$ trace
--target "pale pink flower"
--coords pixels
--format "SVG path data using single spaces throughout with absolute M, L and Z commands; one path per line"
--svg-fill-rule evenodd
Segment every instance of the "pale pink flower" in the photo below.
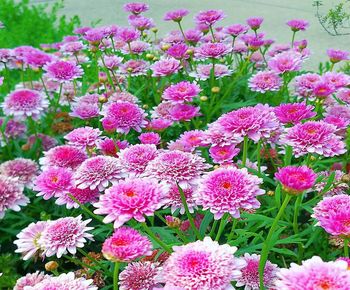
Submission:
M 158 133 L 152 132 L 148 132 L 146 133 L 142 133 L 138 138 L 141 142 L 143 144 L 151 144 L 158 145 L 160 143 L 161 139 L 160 135 Z
M 136 15 L 141 14 L 139 13 L 145 12 L 149 10 L 149 5 L 145 3 L 139 2 L 132 2 L 125 4 L 123 7 L 126 12 L 130 12 Z
M 293 32 L 301 31 L 305 31 L 309 26 L 309 22 L 305 20 L 301 19 L 295 19 L 288 21 L 286 24 L 290 27 Z
M 262 17 L 251 17 L 246 20 L 246 21 L 249 26 L 252 30 L 257 30 L 259 29 L 261 25 L 264 20 L 264 18 Z
M 163 19 L 166 21 L 171 21 L 180 22 L 183 18 L 189 14 L 189 11 L 186 9 L 177 9 L 179 10 L 169 11 L 165 14 L 165 15 Z
M 231 35 L 232 37 L 236 37 L 241 34 L 243 34 L 247 32 L 249 28 L 247 26 L 240 24 L 233 24 L 224 28 L 224 32 L 227 34 Z
M 235 147 L 235 145 L 218 146 L 216 145 L 217 146 L 212 146 L 209 150 L 210 156 L 213 160 L 214 163 L 220 163 L 218 164 L 227 163 L 232 163 L 232 158 L 239 154 L 240 150 L 240 149 Z
M 227 54 L 231 51 L 231 48 L 226 45 L 226 44 L 218 42 L 209 42 L 201 45 L 196 51 L 196 56 L 202 58 L 219 58 Z
M 41 272 L 37 271 L 34 273 L 29 273 L 22 277 L 17 280 L 13 290 L 24 290 L 26 286 L 34 286 L 39 283 L 43 280 L 49 276 L 44 274 L 44 272 Z
M 276 72 L 277 73 L 282 73 L 295 71 L 299 71 L 301 68 L 302 63 L 302 59 L 301 54 L 296 52 L 291 51 L 287 51 L 276 55 L 268 61 L 268 66 L 271 70 Z
M 81 77 L 83 74 L 83 70 L 80 65 L 78 65 L 75 63 L 67 61 L 59 60 L 58 61 L 54 61 L 47 64 L 42 68 L 47 72 L 45 74 L 48 79 L 62 83 L 69 82 Z
M 278 74 L 274 72 L 270 71 L 261 71 L 253 75 L 249 80 L 249 86 L 252 91 L 256 91 L 262 93 L 264 93 L 268 91 L 277 91 L 281 88 L 282 82 L 282 80 Z
M 152 18 L 148 18 L 141 15 L 130 15 L 128 18 L 128 20 L 129 24 L 135 28 L 140 31 L 148 30 L 155 26 L 154 22 Z
M 210 78 L 213 66 L 210 64 L 199 64 L 197 67 L 197 72 L 191 72 L 190 75 L 200 80 L 206 80 Z M 215 65 L 214 74 L 215 78 L 220 78 L 231 75 L 233 71 L 229 69 L 226 65 L 221 64 L 217 64 Z
M 120 66 L 120 70 L 123 75 L 137 76 L 142 75 L 146 75 L 147 73 L 148 67 L 148 63 L 142 60 L 136 60 L 130 59 L 132 60 L 129 60 Z
M 95 147 L 97 139 L 98 139 L 102 132 L 99 129 L 90 127 L 81 127 L 76 129 L 75 129 L 63 137 L 68 141 L 69 146 L 70 145 L 71 145 L 84 149 L 88 147 Z
M 166 76 L 177 73 L 181 68 L 181 62 L 173 58 L 163 58 L 151 65 L 152 75 L 152 76 L 157 77 Z
M 93 190 L 89 189 L 91 188 L 80 189 L 76 187 L 72 187 L 67 190 L 67 193 L 60 194 L 56 195 L 57 199 L 55 203 L 58 205 L 66 205 L 67 210 L 68 209 L 75 208 L 79 208 L 81 203 L 82 204 L 91 203 L 97 201 L 97 200 L 99 196 L 99 191 L 97 188 Z M 80 203 L 76 203 L 68 194 L 68 193 L 74 197 Z
M 299 76 L 297 76 L 294 80 L 294 84 L 296 92 L 299 96 L 307 97 L 311 95 L 313 91 L 316 84 L 320 81 L 321 81 L 321 76 L 315 73 L 306 73 L 308 74 L 303 74 Z
M 350 52 L 341 50 L 333 49 L 328 49 L 327 52 L 327 54 L 329 58 L 332 63 L 337 63 L 343 60 L 349 60 L 349 53 Z
M 122 52 L 125 54 L 130 54 L 128 53 L 137 54 L 141 54 L 147 50 L 148 48 L 149 50 L 150 45 L 146 42 L 138 40 L 136 40 L 131 42 L 130 42 L 128 46 L 127 44 L 122 48 Z
M 180 214 L 184 214 L 185 213 L 185 209 L 182 201 L 179 188 L 177 184 L 176 183 L 172 183 L 168 188 L 166 196 L 166 203 L 164 207 L 171 207 L 171 211 L 172 215 L 177 209 L 180 209 Z M 193 185 L 187 185 L 180 187 L 183 192 L 186 199 L 186 202 L 190 212 L 192 213 L 194 212 L 194 208 L 198 208 L 197 207 L 194 197 L 194 193 L 197 191 L 197 186 Z
M 197 14 L 195 15 L 194 19 L 197 24 L 202 24 L 210 26 L 217 22 L 218 21 L 223 19 L 226 17 L 223 11 L 221 10 L 209 10 L 205 11 L 201 11 Z

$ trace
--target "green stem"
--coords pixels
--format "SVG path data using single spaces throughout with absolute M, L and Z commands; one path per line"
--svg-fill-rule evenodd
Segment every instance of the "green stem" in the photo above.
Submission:
M 213 42 L 217 42 L 216 41 L 215 35 L 213 30 L 212 25 L 209 25 L 210 32 L 212 36 L 213 40 Z
M 219 220 L 214 220 L 214 222 L 213 222 L 211 230 L 209 234 L 210 238 L 211 236 L 212 238 L 215 231 L 218 221 Z
M 292 49 L 294 46 L 294 41 L 295 39 L 296 31 L 293 31 L 293 33 L 291 43 Z
M 257 161 L 258 171 L 260 175 L 261 173 L 261 145 L 262 141 L 260 139 L 257 144 Z
M 119 288 L 118 284 L 119 272 L 119 262 L 115 262 L 113 276 L 113 288 L 114 290 L 118 290 Z
M 223 232 L 226 225 L 226 222 L 229 216 L 230 215 L 226 213 L 221 219 L 218 231 L 216 236 L 215 241 L 219 241 L 220 238 Z
M 185 42 L 186 42 L 187 45 L 188 41 L 186 37 L 180 21 L 177 22 L 180 30 Z
M 247 158 L 248 148 L 248 136 L 244 136 L 243 151 L 242 164 L 244 168 L 246 165 Z
M 344 240 L 344 255 L 345 257 L 349 257 L 349 251 L 348 246 L 349 240 L 350 239 L 346 238 Z
M 298 218 L 301 204 L 302 204 L 303 195 L 301 194 L 299 195 L 298 196 L 296 202 L 295 201 L 293 220 L 293 227 L 294 233 L 297 235 L 299 233 L 298 224 Z M 298 262 L 300 263 L 302 258 L 303 250 L 301 243 L 298 243 Z
M 170 253 L 172 252 L 171 248 L 169 247 L 155 235 L 147 225 L 146 222 L 141 223 L 141 224 L 146 233 L 162 248 L 167 252 Z
M 268 233 L 268 235 L 264 243 L 262 248 L 260 261 L 259 264 L 259 272 L 260 290 L 264 290 L 265 289 L 264 284 L 264 272 L 265 266 L 267 261 L 270 248 L 272 248 L 271 241 L 273 235 L 278 225 L 278 222 L 283 214 L 285 209 L 287 206 L 292 196 L 288 194 L 287 194 L 284 200 L 282 205 L 277 214 Z
M 232 223 L 232 225 L 230 233 L 228 236 L 227 241 L 228 243 L 233 237 L 235 228 L 237 224 L 238 220 L 236 219 L 234 219 Z
M 194 232 L 198 240 L 202 240 L 202 238 L 199 231 L 195 225 L 194 220 L 189 210 L 185 195 L 181 187 L 177 184 L 180 195 L 182 202 L 183 205 L 185 209 L 186 214 L 192 229 Z

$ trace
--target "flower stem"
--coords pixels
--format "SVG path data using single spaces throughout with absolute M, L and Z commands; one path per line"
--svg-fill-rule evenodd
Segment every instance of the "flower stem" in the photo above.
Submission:
M 258 173 L 261 174 L 261 145 L 262 141 L 260 139 L 257 144 L 257 159 Z
M 232 222 L 232 225 L 230 233 L 228 236 L 227 241 L 227 243 L 232 239 L 234 235 L 234 231 L 238 221 L 236 220 L 238 219 L 234 219 Z
M 216 236 L 215 241 L 219 241 L 220 238 L 223 232 L 226 225 L 227 220 L 229 216 L 227 213 L 222 217 L 222 218 L 220 222 L 219 228 Z
M 349 240 L 350 239 L 346 238 L 344 240 L 344 255 L 345 257 L 349 257 L 349 248 L 348 246 Z
M 278 223 L 278 222 L 283 214 L 285 209 L 287 206 L 291 198 L 291 195 L 287 194 L 284 200 L 282 205 L 277 214 L 268 233 L 268 235 L 264 243 L 262 248 L 260 261 L 259 264 L 259 274 L 260 290 L 264 290 L 265 289 L 264 284 L 264 271 L 268 256 L 270 248 L 273 246 L 271 245 L 270 245 L 272 237 L 277 227 Z
M 294 45 L 294 42 L 296 33 L 294 30 L 293 33 L 291 42 L 291 46 L 293 49 Z
M 113 276 L 113 288 L 114 290 L 118 290 L 119 289 L 118 285 L 119 271 L 119 262 L 115 262 Z
M 248 148 L 248 136 L 244 136 L 243 150 L 242 163 L 243 167 L 247 166 L 246 165 L 247 158 Z
M 173 251 L 168 246 L 155 235 L 147 225 L 146 222 L 144 222 L 140 224 L 142 225 L 142 226 L 145 231 L 157 244 L 167 252 L 170 253 Z
M 212 26 L 213 25 L 209 25 L 210 32 L 212 36 L 213 40 L 212 42 L 216 42 L 216 40 L 215 36 Z
M 183 205 L 185 209 L 186 214 L 192 229 L 194 232 L 198 240 L 202 240 L 202 238 L 199 231 L 195 225 L 194 220 L 189 210 L 185 195 L 181 187 L 177 184 L 180 195 L 182 202 Z

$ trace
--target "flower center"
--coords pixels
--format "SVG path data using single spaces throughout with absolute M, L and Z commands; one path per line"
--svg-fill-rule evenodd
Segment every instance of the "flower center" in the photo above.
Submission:
M 223 182 L 222 187 L 226 189 L 231 189 L 232 186 L 230 182 L 226 181 L 227 182 Z
M 128 190 L 125 192 L 125 196 L 129 197 L 133 197 L 137 194 L 132 190 Z

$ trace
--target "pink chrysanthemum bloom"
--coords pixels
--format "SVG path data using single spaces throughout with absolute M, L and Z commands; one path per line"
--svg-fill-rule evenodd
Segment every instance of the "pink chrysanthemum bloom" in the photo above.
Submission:
M 82 149 L 69 145 L 62 145 L 53 148 L 48 151 L 44 152 L 44 157 L 40 158 L 39 162 L 43 168 L 48 167 L 61 167 L 73 169 L 73 170 L 77 168 L 81 163 L 87 159 L 87 155 Z
M 115 230 L 112 236 L 106 239 L 103 244 L 102 248 L 102 252 L 105 258 L 112 261 L 117 262 L 130 262 L 134 260 L 143 256 L 148 256 L 152 254 L 152 244 L 148 238 L 142 235 L 136 230 L 132 228 L 126 227 L 122 227 Z
M 140 101 L 137 97 L 128 92 L 124 92 L 126 91 L 122 92 L 118 92 L 114 93 L 110 96 L 108 98 L 108 102 L 113 103 L 113 102 L 124 101 L 129 102 L 135 104 L 139 103 Z
M 23 185 L 15 179 L 6 176 L 0 175 L 0 220 L 4 217 L 6 211 L 10 209 L 16 211 L 20 211 L 20 206 L 24 206 L 28 204 L 29 200 L 23 193 Z
M 241 287 L 245 286 L 244 290 L 260 290 L 259 273 L 258 269 L 259 267 L 260 255 L 253 254 L 251 255 L 247 253 L 241 258 L 246 262 L 246 266 L 242 269 L 241 268 L 242 276 L 237 279 L 236 287 Z M 268 289 L 273 289 L 274 284 L 276 279 L 276 275 L 278 270 L 278 266 L 276 264 L 272 264 L 269 260 L 267 262 L 264 269 L 264 286 Z
M 180 104 L 175 104 L 169 111 L 170 118 L 174 121 L 189 121 L 193 118 L 202 114 L 199 113 L 200 110 L 200 107 L 192 106 L 193 105 L 184 104 L 178 103 Z
M 346 238 L 350 238 L 350 214 L 349 210 L 350 204 L 350 196 L 346 194 L 342 194 L 329 197 L 325 197 L 315 206 L 313 215 L 312 216 L 318 221 L 317 225 L 320 226 L 328 233 L 335 236 L 341 236 Z
M 349 60 L 349 52 L 347 51 L 332 49 L 328 49 L 327 52 L 328 57 L 329 57 L 331 62 L 333 63 L 337 63 L 344 60 Z
M 92 279 L 87 280 L 81 277 L 76 279 L 74 272 L 70 272 L 68 273 L 64 273 L 57 276 L 49 276 L 44 279 L 36 285 L 32 286 L 25 287 L 25 290 L 71 290 L 75 289 L 84 290 L 98 290 L 98 287 L 94 286 Z
M 66 205 L 67 210 L 68 209 L 75 208 L 79 208 L 80 205 L 77 203 L 67 194 L 68 193 L 78 200 L 80 204 L 92 203 L 97 201 L 99 196 L 99 191 L 97 188 L 93 190 L 89 188 L 81 189 L 80 189 L 76 187 L 68 188 L 67 193 L 56 195 L 58 196 L 55 197 L 58 197 L 55 203 L 58 205 Z
M 190 75 L 200 80 L 205 80 L 209 79 L 212 71 L 212 65 L 210 64 L 199 64 L 197 67 L 197 71 L 195 74 L 194 72 L 190 73 Z M 233 71 L 229 69 L 226 65 L 220 64 L 216 64 L 215 67 L 214 71 L 214 75 L 216 78 L 220 78 L 231 75 Z
M 204 24 L 208 26 L 210 26 L 217 22 L 218 21 L 223 19 L 226 17 L 223 11 L 221 10 L 208 10 L 206 11 L 201 11 L 196 15 L 195 15 L 194 19 L 197 24 Z
M 300 103 L 292 103 L 282 104 L 274 108 L 274 112 L 277 117 L 281 123 L 288 124 L 288 123 L 295 124 L 299 123 L 303 120 L 315 117 L 317 112 L 313 112 L 314 107 L 310 105 L 306 105 L 306 104 L 307 103 L 304 102 Z
M 155 26 L 154 22 L 152 18 L 148 18 L 140 15 L 134 16 L 136 15 L 130 15 L 128 18 L 128 20 L 129 24 L 135 28 L 140 31 L 148 30 Z M 148 45 L 149 44 L 144 42 L 144 44 L 148 46 Z
M 160 144 L 161 138 L 159 134 L 154 132 L 148 132 L 146 133 L 142 133 L 138 138 L 141 142 L 143 144 L 152 144 L 156 145 Z
M 322 121 L 309 121 L 302 124 L 300 123 L 291 128 L 287 128 L 287 133 L 281 137 L 281 143 L 291 146 L 296 157 L 299 157 L 309 153 L 316 153 L 325 157 L 329 157 L 342 154 L 346 152 L 345 145 L 341 138 L 335 134 L 337 128 L 334 126 L 326 123 Z
M 120 227 L 129 220 L 133 218 L 140 222 L 145 222 L 145 216 L 152 216 L 156 210 L 157 210 L 165 203 L 165 187 L 152 179 L 133 178 L 135 179 L 127 179 L 119 182 L 106 190 L 104 194 L 100 196 L 99 202 L 94 205 L 97 209 L 93 212 L 97 214 L 107 214 L 103 221 L 106 223 L 114 222 L 114 227 L 116 228 Z
M 173 151 L 163 151 L 154 159 L 147 165 L 145 172 L 145 176 L 152 177 L 157 179 L 161 181 L 165 181 L 171 183 L 177 182 L 181 186 L 193 183 L 203 174 L 205 170 L 211 167 L 209 164 L 205 163 L 205 159 L 195 154 L 175 150 Z
M 195 84 L 191 83 L 187 81 L 183 81 L 176 84 L 170 86 L 166 89 L 165 89 L 163 93 L 162 98 L 173 103 L 179 103 L 190 102 L 194 99 L 193 98 L 197 96 L 201 90 L 199 86 Z
M 141 36 L 140 31 L 136 30 L 135 28 L 129 27 L 121 27 L 118 31 L 117 36 L 119 39 L 127 43 L 129 43 L 136 40 Z
M 145 111 L 136 104 L 124 101 L 117 101 L 119 102 L 109 104 L 104 108 L 102 113 L 105 118 L 113 120 L 115 129 L 118 133 L 128 134 L 131 128 L 138 132 L 141 132 L 141 128 L 144 128 L 147 124 L 146 119 L 145 121 L 146 116 Z
M 277 73 L 282 73 L 294 71 L 299 71 L 301 68 L 302 62 L 302 58 L 301 54 L 293 51 L 287 51 L 276 55 L 268 61 L 268 66 L 271 70 L 276 72 Z
M 346 174 L 340 170 L 335 170 L 333 171 L 323 171 L 319 172 L 319 176 L 324 177 L 322 181 L 315 184 L 315 190 L 319 193 L 323 193 L 324 190 L 326 186 L 329 176 L 334 172 L 335 175 L 334 178 L 333 186 L 326 192 L 324 192 L 325 197 L 326 196 L 331 196 L 335 195 L 344 194 L 349 190 L 350 186 L 346 183 L 342 181 L 342 177 Z
M 67 61 L 59 60 L 58 61 L 54 61 L 45 65 L 43 68 L 46 72 L 46 77 L 47 77 L 51 80 L 56 81 L 61 83 L 70 82 L 74 80 L 75 79 L 80 78 L 83 74 L 83 70 L 80 65 L 75 64 L 77 63 Z
M 285 192 L 295 195 L 303 192 L 310 189 L 314 186 L 317 176 L 314 171 L 310 168 L 306 166 L 286 166 L 288 167 L 279 168 L 277 173 L 275 175 L 276 179 L 281 183 L 283 188 Z
M 71 170 L 67 168 L 55 167 L 48 167 L 38 176 L 37 176 L 35 180 L 33 189 L 38 192 L 37 196 L 43 196 L 43 200 L 48 200 L 54 196 L 58 196 L 60 194 L 66 194 L 68 189 L 73 185 L 73 174 Z
M 90 127 L 82 127 L 75 129 L 63 137 L 68 141 L 69 146 L 70 145 L 75 146 L 84 149 L 87 147 L 94 147 L 96 144 L 97 139 L 98 139 L 102 132 L 99 129 Z
M 46 278 L 50 277 L 49 276 L 42 272 L 37 271 L 34 273 L 29 273 L 22 277 L 17 280 L 13 290 L 24 290 L 26 286 L 34 286 L 39 283 Z
M 30 117 L 34 119 L 38 119 L 44 112 L 48 107 L 49 103 L 46 96 L 40 92 L 32 90 L 26 89 L 20 89 L 14 91 L 5 97 L 4 101 L 1 105 L 3 111 L 6 116 L 14 116 L 15 119 L 22 120 L 27 119 L 25 118 Z
M 129 46 L 127 43 L 122 49 L 122 53 L 127 54 L 131 53 L 134 54 L 141 54 L 147 50 L 148 50 L 150 46 L 151 45 L 146 42 L 137 40 L 129 43 Z
M 216 122 L 222 127 L 225 132 L 234 134 L 238 134 L 243 137 L 246 136 L 256 142 L 262 138 L 269 138 L 273 132 L 279 129 L 280 125 L 279 121 L 274 113 L 272 108 L 267 105 L 259 104 L 253 107 L 245 107 L 228 113 L 221 116 Z
M 160 285 L 156 280 L 156 277 L 160 274 L 160 270 L 159 263 L 155 263 L 147 261 L 145 262 L 133 262 L 127 265 L 124 269 L 120 274 L 119 279 L 120 290 L 135 290 L 156 289 L 154 288 Z
M 259 92 L 264 93 L 268 91 L 277 91 L 281 88 L 282 80 L 279 75 L 274 72 L 270 71 L 261 71 L 253 75 L 249 80 L 249 86 L 252 91 L 256 91 Z
M 26 133 L 27 129 L 26 125 L 18 121 L 11 119 L 10 118 L 6 124 L 6 126 L 4 132 L 5 137 L 8 138 L 20 138 L 24 137 L 25 133 Z M 0 118 L 0 126 L 3 126 L 4 122 L 4 118 Z M 0 139 L 4 137 L 2 136 L 0 136 Z
M 256 16 L 258 17 L 251 17 L 246 20 L 246 22 L 252 30 L 256 30 L 260 28 L 261 25 L 264 20 L 264 18 L 262 17 Z
M 198 241 L 182 246 L 173 246 L 174 251 L 164 263 L 159 280 L 165 283 L 165 287 L 170 287 L 167 289 L 182 289 L 186 290 L 195 289 L 201 289 L 224 290 L 234 289 L 230 284 L 232 280 L 235 280 L 242 276 L 241 269 L 245 266 L 245 262 L 239 259 L 235 258 L 233 254 L 237 251 L 237 247 L 232 247 L 226 244 L 221 246 L 217 241 L 212 241 L 210 237 L 205 237 L 203 241 Z
M 87 240 L 93 240 L 93 235 L 87 232 L 94 228 L 86 226 L 91 220 L 91 219 L 83 221 L 81 216 L 77 217 L 66 217 L 58 219 L 53 221 L 49 221 L 46 227 L 39 238 L 38 243 L 41 244 L 44 249 L 43 255 L 49 257 L 55 255 L 59 258 L 61 258 L 63 254 L 70 253 L 74 255 L 76 252 L 77 248 L 83 248 Z
M 350 76 L 347 75 L 347 74 L 339 72 L 327 72 L 323 75 L 322 76 L 322 80 L 329 83 L 337 89 L 339 89 L 343 87 L 346 87 L 350 85 Z
M 315 84 L 312 91 L 312 96 L 322 99 L 327 97 L 334 93 L 336 89 L 330 82 L 326 81 L 322 81 L 315 83 Z
M 183 18 L 189 14 L 189 11 L 186 9 L 177 9 L 179 10 L 170 11 L 166 13 L 163 19 L 163 20 L 167 21 L 171 21 L 180 22 Z
M 180 136 L 179 141 L 180 141 L 185 144 L 185 147 L 187 145 L 192 148 L 201 147 L 205 147 L 206 145 L 204 141 L 206 139 L 206 135 L 204 131 L 196 130 L 192 130 L 190 131 L 186 131 L 182 134 Z
M 204 210 L 208 209 L 213 213 L 216 220 L 221 218 L 227 212 L 235 218 L 240 218 L 240 209 L 246 210 L 258 208 L 260 207 L 260 202 L 255 198 L 259 195 L 263 195 L 265 191 L 259 188 L 259 185 L 262 184 L 262 179 L 248 173 L 246 168 L 239 169 L 234 167 L 229 167 L 225 168 L 219 168 L 207 174 L 203 179 L 198 192 L 195 197 L 197 204 L 203 206 Z
M 118 155 L 118 151 L 124 149 L 128 147 L 129 145 L 127 141 L 123 141 L 115 140 L 108 138 L 102 138 L 104 139 L 99 139 L 97 143 L 97 147 L 101 152 L 103 155 L 107 155 L 115 157 Z
M 224 28 L 224 32 L 227 34 L 233 36 L 231 37 L 236 37 L 247 32 L 249 28 L 247 26 L 240 24 L 233 24 Z
M 292 263 L 289 269 L 281 269 L 277 274 L 278 279 L 275 287 L 280 290 L 310 290 L 321 289 L 344 290 L 350 289 L 350 272 L 347 268 L 347 263 L 344 261 L 336 261 L 324 262 L 319 256 L 313 256 L 312 258 L 304 261 L 299 265 Z
M 65 43 L 60 47 L 60 51 L 67 55 L 76 55 L 82 50 L 85 48 L 84 44 L 80 41 L 70 41 Z
M 220 163 L 218 164 L 227 163 L 232 163 L 232 158 L 239 154 L 240 150 L 240 149 L 235 147 L 235 145 L 218 146 L 216 145 L 217 146 L 212 146 L 209 150 L 210 156 L 213 160 L 214 163 Z
M 129 174 L 133 175 L 137 175 L 142 174 L 145 170 L 148 163 L 154 159 L 158 154 L 156 146 L 152 144 L 137 144 L 129 147 L 120 151 L 119 156 L 120 163 L 124 170 Z
M 309 22 L 305 20 L 301 19 L 295 19 L 288 21 L 286 24 L 290 27 L 293 32 L 302 31 L 306 30 L 308 28 L 309 24 Z
M 158 118 L 158 117 L 156 118 L 151 120 L 147 127 L 147 129 L 151 130 L 162 131 L 169 127 L 173 124 L 173 121 L 163 118 Z
M 17 240 L 13 241 L 17 248 L 14 252 L 22 254 L 22 259 L 27 260 L 32 257 L 36 257 L 41 256 L 44 249 L 43 245 L 39 244 L 39 238 L 41 237 L 42 233 L 48 224 L 46 221 L 40 221 L 35 223 L 31 223 L 18 234 L 17 235 Z
M 38 168 L 39 170 L 37 163 L 30 159 L 20 158 L 16 158 L 16 159 L 8 161 L 5 162 L 0 165 L 0 174 L 5 176 L 14 178 L 15 179 L 20 183 L 24 185 L 25 187 L 32 188 L 34 179 L 38 174 Z
M 92 157 L 84 161 L 77 169 L 74 174 L 75 184 L 77 188 L 82 189 L 89 188 L 93 190 L 97 188 L 101 191 L 108 187 L 110 183 L 113 183 L 126 175 L 122 173 L 122 166 L 117 158 L 109 156 L 102 156 L 98 156 Z
M 112 56 L 107 55 L 105 56 L 103 56 L 103 61 L 99 62 L 99 64 L 101 67 L 105 66 L 106 68 L 110 70 L 114 70 L 118 68 L 122 62 L 123 58 L 115 55 L 110 55 Z
M 70 116 L 75 117 L 80 119 L 85 120 L 98 117 L 100 112 L 100 110 L 98 106 L 98 104 L 94 104 L 83 102 L 79 102 L 72 105 L 71 110 Z
M 185 31 L 185 36 L 188 42 L 189 42 L 194 45 L 198 43 L 201 39 L 203 35 L 204 34 L 200 31 L 196 29 L 189 29 Z
M 225 44 L 224 43 L 216 42 L 210 43 L 212 42 L 208 42 L 201 45 L 196 51 L 196 55 L 201 58 L 219 58 L 229 53 L 231 49 Z
M 22 58 L 23 61 L 25 65 L 29 66 L 33 69 L 37 69 L 41 68 L 46 64 L 52 61 L 55 58 L 51 55 L 46 53 L 39 50 L 34 50 L 29 53 L 25 53 Z
M 171 211 L 172 215 L 177 209 L 180 209 L 180 214 L 184 214 L 185 213 L 185 209 L 182 202 L 180 193 L 179 188 L 176 183 L 172 183 L 168 188 L 166 197 L 166 201 L 167 201 L 164 207 L 171 207 Z M 197 208 L 194 197 L 194 194 L 197 189 L 197 186 L 193 185 L 186 185 L 181 187 L 181 189 L 184 193 L 189 210 L 192 214 L 194 212 L 194 208 Z
M 176 141 L 172 141 L 168 142 L 168 144 L 167 149 L 171 151 L 178 150 L 178 151 L 189 152 L 193 152 L 193 148 L 189 145 L 185 143 L 180 140 L 174 140 Z
M 309 97 L 312 93 L 315 86 L 320 80 L 321 82 L 321 76 L 315 73 L 306 73 L 308 74 L 303 74 L 299 76 L 297 76 L 294 80 L 295 92 L 296 90 L 297 95 L 304 97 Z
M 132 2 L 125 4 L 123 7 L 126 12 L 130 12 L 136 15 L 141 14 L 139 13 L 146 12 L 148 9 L 149 11 L 149 5 L 145 4 L 147 3 L 137 2 Z
M 177 73 L 181 68 L 181 64 L 180 61 L 179 61 L 174 58 L 163 58 L 151 65 L 152 75 L 152 76 L 157 77 L 166 76 Z
M 341 257 L 336 260 L 337 261 L 343 261 L 347 262 L 348 266 L 348 270 L 350 270 L 350 258 L 346 257 Z
M 148 67 L 148 63 L 142 60 L 134 60 L 132 59 L 122 64 L 120 68 L 121 74 L 126 75 L 135 76 L 146 75 L 147 73 Z
M 37 139 L 40 139 L 42 149 L 46 151 L 56 146 L 58 143 L 56 139 L 50 136 L 40 133 L 36 134 L 34 134 L 28 137 L 27 142 L 28 145 L 33 146 L 36 142 Z
M 350 119 L 346 119 L 339 116 L 329 115 L 325 117 L 323 121 L 329 124 L 331 124 L 335 126 L 338 130 L 342 130 L 347 128 L 347 127 L 350 123 Z

